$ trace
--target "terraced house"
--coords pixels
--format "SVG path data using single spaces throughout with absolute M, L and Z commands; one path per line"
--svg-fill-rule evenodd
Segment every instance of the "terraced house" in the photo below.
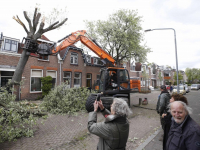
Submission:
M 16 94 L 18 100 L 23 99 L 32 100 L 36 99 L 41 96 L 42 92 L 41 87 L 41 77 L 51 76 L 53 78 L 52 82 L 54 87 L 64 82 L 68 88 L 77 87 L 87 87 L 93 89 L 100 76 L 99 72 L 100 68 L 104 67 L 102 62 L 101 62 L 100 58 L 85 54 L 83 50 L 73 45 L 66 48 L 58 53 L 58 55 L 41 56 L 37 56 L 31 53 L 28 61 L 24 69 L 22 76 L 22 85 L 16 89 L 14 94 Z M 0 85 L 1 87 L 5 86 L 12 77 L 14 73 L 22 52 L 23 51 L 22 46 L 19 39 L 3 36 L 3 33 L 1 33 L 0 40 Z M 142 87 L 147 86 L 157 87 L 164 83 L 165 77 L 164 69 L 155 64 L 149 65 L 139 63 L 135 61 L 130 61 L 120 64 L 129 71 L 130 78 L 135 79 L 140 79 Z M 39 38 L 37 43 L 47 43 L 51 44 L 55 43 L 51 41 L 43 35 L 40 40 Z

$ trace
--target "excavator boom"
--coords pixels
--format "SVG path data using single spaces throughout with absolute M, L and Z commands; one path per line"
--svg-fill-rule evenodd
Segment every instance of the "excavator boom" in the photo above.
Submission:
M 98 45 L 95 41 L 90 40 L 89 38 L 85 36 L 86 32 L 85 30 L 79 30 L 81 31 L 74 32 L 60 40 L 59 41 L 63 40 L 63 42 L 59 45 L 57 46 L 55 50 L 52 50 L 52 54 L 54 54 L 66 48 L 71 45 L 75 44 L 76 42 L 81 41 L 82 43 L 83 44 L 91 50 L 98 56 L 103 60 L 103 59 L 107 59 L 109 61 L 113 64 L 115 64 L 115 60 L 105 51 L 99 46 Z

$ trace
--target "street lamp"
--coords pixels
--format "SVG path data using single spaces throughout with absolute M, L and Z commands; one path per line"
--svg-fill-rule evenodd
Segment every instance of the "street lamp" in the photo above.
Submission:
M 175 52 L 176 60 L 176 66 L 177 80 L 177 93 L 179 93 L 179 89 L 178 76 L 178 64 L 177 51 L 176 38 L 176 34 L 175 29 L 171 28 L 158 28 L 154 29 L 149 29 L 144 31 L 147 32 L 155 30 L 173 30 L 174 32 L 175 48 Z

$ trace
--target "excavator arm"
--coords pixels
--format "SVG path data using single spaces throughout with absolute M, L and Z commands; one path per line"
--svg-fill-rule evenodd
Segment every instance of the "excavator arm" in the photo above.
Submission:
M 114 65 L 115 64 L 115 60 L 105 51 L 93 40 L 91 40 L 87 37 L 85 36 L 86 32 L 85 30 L 81 30 L 81 31 L 74 32 L 69 35 L 58 41 L 59 42 L 63 40 L 63 42 L 59 45 L 57 46 L 55 50 L 52 50 L 52 54 L 56 53 L 64 49 L 69 46 L 74 44 L 79 41 L 83 42 L 81 43 L 83 44 L 91 50 L 98 56 L 103 60 L 107 59 L 110 62 Z
M 52 45 L 47 44 L 45 43 L 41 43 L 39 44 L 35 41 L 30 39 L 24 38 L 25 39 L 25 43 L 23 49 L 25 49 L 29 52 L 34 54 L 35 53 L 39 54 L 40 55 L 51 55 L 55 54 L 74 44 L 79 41 L 83 42 L 81 43 L 83 44 L 91 50 L 104 61 L 105 64 L 111 63 L 113 67 L 114 65 L 115 67 L 115 60 L 105 51 L 98 45 L 95 40 L 91 40 L 87 37 L 85 36 L 86 32 L 85 30 L 80 30 L 76 32 L 74 32 L 70 34 L 58 41 L 58 43 L 60 42 L 62 43 L 55 47 L 56 44 Z

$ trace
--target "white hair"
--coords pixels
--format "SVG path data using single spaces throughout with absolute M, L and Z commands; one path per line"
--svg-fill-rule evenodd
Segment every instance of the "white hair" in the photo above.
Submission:
M 132 112 L 129 107 L 126 101 L 121 98 L 114 98 L 112 106 L 113 110 L 114 111 L 116 115 L 123 116 L 124 116 L 128 117 Z
M 175 101 L 173 102 L 168 105 L 169 109 L 169 113 L 171 110 L 171 108 L 172 104 L 176 102 L 177 104 L 177 102 L 183 105 L 184 109 L 187 113 L 188 114 L 192 114 L 192 108 L 191 108 L 187 105 L 185 105 L 187 104 L 181 101 Z

